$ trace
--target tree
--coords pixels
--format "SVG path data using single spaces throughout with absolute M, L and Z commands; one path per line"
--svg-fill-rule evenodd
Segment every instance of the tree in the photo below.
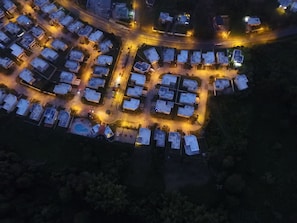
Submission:
M 226 179 L 225 183 L 225 187 L 228 192 L 232 194 L 237 194 L 241 193 L 244 187 L 245 187 L 245 183 L 241 175 L 237 174 L 233 174 Z
M 111 180 L 107 178 L 101 174 L 97 174 L 93 179 L 89 185 L 87 189 L 87 194 L 86 192 L 85 200 L 96 210 L 100 209 L 104 211 L 108 214 L 120 213 L 124 211 L 128 204 L 127 196 L 125 192 L 125 188 L 123 185 L 117 184 Z

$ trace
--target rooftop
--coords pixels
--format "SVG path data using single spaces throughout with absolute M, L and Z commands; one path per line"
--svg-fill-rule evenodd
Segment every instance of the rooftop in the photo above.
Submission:
M 127 99 L 126 98 L 123 102 L 123 109 L 130 110 L 134 111 L 138 109 L 140 104 L 140 100 L 139 99 L 129 98 L 129 100 Z
M 169 132 L 168 141 L 171 142 L 171 149 L 180 149 L 181 135 L 179 132 Z
M 202 53 L 202 57 L 204 60 L 204 64 L 207 65 L 211 65 L 215 63 L 215 55 L 213 51 L 209 51 L 205 53 Z
M 19 77 L 24 81 L 30 84 L 32 84 L 35 80 L 34 76 L 33 78 L 33 73 L 28 69 L 25 68 L 25 69 L 20 72 Z
M 105 79 L 98 78 L 94 77 L 91 77 L 88 82 L 88 85 L 87 86 L 91 88 L 98 89 L 100 87 L 102 87 L 102 89 L 105 85 Z
M 53 61 L 57 59 L 59 55 L 58 54 L 58 53 L 50 48 L 45 48 L 41 51 L 41 55 L 45 58 L 51 61 Z
M 65 16 L 65 17 L 60 20 L 60 24 L 64 26 L 64 27 L 68 27 L 74 20 L 74 18 L 72 16 L 68 15 Z
M 17 97 L 14 95 L 9 93 L 4 99 L 4 103 L 5 102 L 3 106 L 1 107 L 8 112 L 10 112 L 15 109 L 16 105 L 18 101 L 17 102 Z
M 76 73 L 79 71 L 80 67 L 80 65 L 77 61 L 67 60 L 65 64 L 65 67 L 70 71 Z
M 162 81 L 161 84 L 166 86 L 175 85 L 177 81 L 177 76 L 170 74 L 166 74 L 162 77 Z
M 49 3 L 49 0 L 34 0 L 34 4 L 39 7 L 40 7 L 44 5 Z
M 33 66 L 31 67 L 33 67 L 41 72 L 45 71 L 49 66 L 49 64 L 44 60 L 37 57 L 33 59 L 30 64 Z
M 174 106 L 174 102 L 170 101 L 160 100 L 158 100 L 156 101 L 155 110 L 157 113 L 170 114 L 172 109 Z
M 163 62 L 166 63 L 170 63 L 174 61 L 175 54 L 175 50 L 172 48 L 165 48 L 163 51 Z
M 15 43 L 13 43 L 10 47 L 11 51 L 12 50 L 11 54 L 12 52 L 12 56 L 13 55 L 18 58 L 22 56 L 24 53 L 24 49 Z
M 22 31 L 20 27 L 15 23 L 11 22 L 10 22 L 5 26 L 5 30 L 9 32 L 11 34 L 15 35 Z
M 52 107 L 47 107 L 45 110 L 44 115 L 43 113 L 43 117 L 46 119 L 44 119 L 44 123 L 48 125 L 53 125 L 55 122 L 57 118 L 58 112 L 56 108 Z
M 196 101 L 196 94 L 192 93 L 183 93 L 183 91 L 180 95 L 179 102 L 183 104 L 194 104 Z
M 220 65 L 221 64 L 228 65 L 229 64 L 229 60 L 228 57 L 225 52 L 219 51 L 216 53 L 217 61 Z
M 67 29 L 72 33 L 78 33 L 79 30 L 83 27 L 84 27 L 84 25 L 82 21 L 78 20 L 75 21 L 67 26 Z
M 138 136 L 137 136 L 135 144 L 138 145 L 150 145 L 151 130 L 147 128 L 140 128 L 138 134 Z
M 10 59 L 7 57 L 3 57 L 5 58 L 0 57 L 0 66 L 1 66 L 6 69 L 10 68 L 13 64 L 14 66 L 14 62 Z
M 67 44 L 66 44 L 62 41 L 59 39 L 54 39 L 54 40 L 51 44 L 52 47 L 56 50 L 60 50 L 64 51 L 68 48 Z
M 111 65 L 113 61 L 113 57 L 112 56 L 104 55 L 99 55 L 96 62 L 97 65 L 101 65 L 103 66 L 107 65 Z
M 107 39 L 108 40 L 105 40 L 99 44 L 99 48 L 102 53 L 106 53 L 110 51 L 109 50 L 113 47 L 113 42 L 112 44 L 111 40 Z
M 0 41 L 4 43 L 5 43 L 9 42 L 10 38 L 2 31 L 0 31 Z
M 224 90 L 226 88 L 230 87 L 230 80 L 228 79 L 221 78 L 217 78 L 214 83 L 216 91 L 217 90 Z
M 86 26 L 82 28 L 78 31 L 78 35 L 81 36 L 88 37 L 91 33 L 93 31 L 93 27 L 89 25 L 86 25 Z
M 85 91 L 84 95 L 85 99 L 91 102 L 99 103 L 101 97 L 101 93 L 89 88 L 86 88 Z
M 180 63 L 186 63 L 188 60 L 188 50 L 181 50 L 179 54 L 177 56 L 177 62 Z
M 196 136 L 192 135 L 186 135 L 188 136 L 184 136 L 185 146 L 184 144 L 185 152 L 188 155 L 194 155 L 199 154 L 200 150 L 199 152 L 199 146 Z
M 185 79 L 183 80 L 183 84 L 182 86 L 186 88 L 187 88 L 188 91 L 196 92 L 198 89 L 198 82 L 195 80 L 189 79 Z
M 162 24 L 166 23 L 167 22 L 172 22 L 173 21 L 173 17 L 172 16 L 171 17 L 169 13 L 165 12 L 160 12 L 159 19 Z
M 42 106 L 42 105 L 39 104 L 39 103 L 35 103 L 31 106 L 30 111 L 31 112 L 29 118 L 36 121 L 39 121 L 41 117 L 44 110 Z
M 60 74 L 60 82 L 62 82 L 70 84 L 74 81 L 75 77 L 76 77 L 73 73 L 65 71 L 62 71 Z
M 144 85 L 146 80 L 146 76 L 142 74 L 134 73 L 132 71 L 131 76 L 130 78 L 133 83 L 134 81 L 136 85 L 140 85 L 142 86 Z
M 20 40 L 20 44 L 25 48 L 28 49 L 32 47 L 36 42 L 34 38 L 31 34 L 27 33 L 25 33 L 22 37 L 21 42 Z
M 151 67 L 150 64 L 149 64 L 145 62 L 141 62 L 139 61 L 135 63 L 133 67 L 133 69 L 137 72 L 141 73 L 145 73 L 149 71 L 150 67 Z
M 51 13 L 49 17 L 53 20 L 59 21 L 60 20 L 65 17 L 65 14 L 64 9 L 60 9 L 56 11 L 52 13 Z
M 194 65 L 199 65 L 197 64 L 201 63 L 201 51 L 194 51 L 191 56 L 191 64 Z
M 70 51 L 69 55 L 69 59 L 75 61 L 82 62 L 84 59 L 84 55 L 82 51 L 73 49 L 73 50 Z
M 93 42 L 98 43 L 102 40 L 104 36 L 102 31 L 98 30 L 95 31 L 90 34 L 88 39 Z
M 248 88 L 248 80 L 245 74 L 239 74 L 235 77 L 234 82 L 236 86 L 237 86 L 238 90 L 244 90 Z
M 168 87 L 160 86 L 158 93 L 158 94 L 161 99 L 172 100 L 173 100 L 174 96 L 174 91 L 170 90 Z
M 27 16 L 25 15 L 21 15 L 17 18 L 17 22 L 19 25 L 28 26 L 29 26 L 33 24 L 32 20 Z
M 58 115 L 58 119 L 59 121 L 58 126 L 66 128 L 68 127 L 70 122 L 71 118 L 70 112 L 69 112 L 65 110 L 60 110 Z
M 156 63 L 158 62 L 160 58 L 158 52 L 157 54 L 156 48 L 152 47 L 151 48 L 144 50 L 144 54 L 148 60 L 151 64 Z
M 137 97 L 137 98 L 141 96 L 143 91 L 143 86 L 132 86 L 134 87 L 129 87 L 128 86 L 126 95 L 129 96 L 133 97 Z
M 45 32 L 42 28 L 38 26 L 33 26 L 35 27 L 32 27 L 31 31 L 33 36 L 36 38 L 40 39 L 41 38 L 42 38 L 45 33 Z
M 179 106 L 178 109 L 177 115 L 183 117 L 187 118 L 191 117 L 194 113 L 194 107 L 190 105 L 184 105 L 186 106 L 181 107 L 183 106 Z
M 57 8 L 55 4 L 54 3 L 50 3 L 50 4 L 43 5 L 41 8 L 41 11 L 47 14 L 53 13 L 53 12 L 57 11 Z
M 70 92 L 72 88 L 71 85 L 64 83 L 60 83 L 56 85 L 55 86 L 53 90 L 53 92 L 60 95 L 64 95 Z
M 165 147 L 165 143 L 166 133 L 163 131 L 159 129 L 155 129 L 154 132 L 154 139 L 156 142 L 156 146 L 159 147 Z
M 96 76 L 102 77 L 103 76 L 108 76 L 109 72 L 109 68 L 100 66 L 94 66 L 93 71 L 93 75 Z
M 16 112 L 16 114 L 23 116 L 27 115 L 29 111 L 30 103 L 28 100 L 24 99 L 20 99 L 16 106 L 18 108 Z

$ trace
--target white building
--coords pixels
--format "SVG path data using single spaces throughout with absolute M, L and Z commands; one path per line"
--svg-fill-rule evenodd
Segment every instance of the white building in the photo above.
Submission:
M 17 7 L 16 6 L 13 2 L 14 1 L 8 0 L 2 0 L 2 5 L 3 9 L 7 11 L 11 14 L 13 14 L 15 11 Z
M 156 142 L 156 146 L 159 147 L 165 147 L 165 143 L 166 133 L 163 131 L 159 129 L 155 129 L 154 132 L 154 139 Z
M 2 31 L 0 31 L 0 41 L 4 43 L 6 43 L 10 41 L 10 38 Z
M 170 63 L 174 62 L 175 58 L 175 50 L 172 48 L 165 48 L 163 51 L 163 62 L 166 63 Z
M 32 21 L 28 16 L 24 15 L 20 15 L 17 19 L 17 23 L 22 26 L 27 27 L 31 26 L 33 23 Z
M 56 84 L 53 90 L 54 93 L 60 95 L 65 95 L 69 93 L 69 91 L 70 93 L 72 89 L 71 85 L 64 83 L 59 83 L 57 86 Z
M 44 119 L 44 123 L 48 126 L 53 126 L 56 120 L 57 120 L 58 112 L 56 108 L 52 107 L 47 107 L 45 110 L 43 115 Z
M 65 17 L 60 20 L 59 21 L 62 26 L 67 27 L 74 21 L 74 18 L 72 16 L 68 15 L 65 16 Z
M 67 60 L 64 66 L 71 72 L 78 73 L 79 69 L 80 69 L 80 65 L 77 61 Z
M 152 65 L 158 62 L 160 58 L 158 53 L 156 49 L 157 48 L 152 47 L 144 51 L 144 55 L 145 55 L 147 59 Z
M 139 99 L 131 98 L 128 100 L 129 99 L 125 99 L 123 102 L 123 109 L 128 110 L 135 111 L 139 108 L 140 104 L 140 100 Z
M 70 51 L 69 56 L 69 60 L 80 62 L 82 62 L 84 60 L 84 56 L 83 52 L 79 50 L 74 49 Z
M 37 121 L 39 121 L 42 115 L 44 110 L 42 106 L 42 105 L 39 104 L 39 103 L 36 103 L 32 104 L 32 105 L 30 109 L 30 114 L 29 118 L 32 120 Z
M 138 86 L 136 85 L 132 87 L 128 87 L 127 90 L 126 94 L 127 96 L 139 98 L 142 94 L 143 90 L 143 86 Z
M 89 36 L 88 38 L 90 42 L 92 42 L 94 44 L 98 44 L 104 37 L 103 32 L 99 30 L 95 30 L 97 31 L 92 32 Z
M 99 103 L 99 102 L 101 98 L 101 93 L 89 88 L 85 88 L 84 96 L 86 100 L 91 102 L 98 103 Z
M 169 132 L 168 138 L 168 142 L 172 143 L 171 144 L 171 149 L 178 150 L 180 149 L 181 139 L 181 134 L 178 132 Z
M 221 91 L 225 89 L 230 87 L 231 85 L 230 81 L 229 79 L 221 78 L 216 78 L 214 83 L 214 87 L 216 91 Z
M 52 47 L 56 50 L 60 50 L 64 51 L 68 48 L 67 44 L 62 41 L 59 39 L 55 39 L 51 44 Z
M 151 67 L 151 65 L 145 62 L 141 62 L 139 61 L 135 63 L 133 67 L 134 71 L 138 72 L 142 74 L 143 74 L 149 71 Z
M 209 52 L 202 53 L 202 57 L 204 61 L 204 65 L 209 66 L 209 65 L 213 65 L 215 62 L 215 55 L 213 51 L 207 51 Z
M 25 33 L 22 37 L 21 42 L 20 40 L 21 47 L 22 45 L 25 49 L 29 49 L 33 47 L 36 42 L 35 38 L 29 33 Z
M 59 56 L 57 52 L 50 48 L 45 48 L 41 51 L 41 55 L 46 59 L 48 59 L 48 60 L 53 62 L 54 61 L 59 57 L 57 56 Z
M 173 22 L 173 17 L 168 14 L 170 13 L 164 12 L 160 12 L 159 19 L 159 21 L 163 24 L 168 23 L 169 21 L 169 23 Z
M 17 58 L 21 58 L 25 53 L 24 49 L 15 43 L 13 43 L 10 47 L 11 51 L 12 49 L 11 54 L 13 55 Z
M 172 100 L 173 100 L 174 96 L 174 91 L 170 90 L 168 87 L 160 86 L 158 93 L 158 94 L 161 99 Z
M 22 32 L 22 30 L 19 25 L 15 24 L 17 23 L 10 22 L 5 26 L 5 30 L 11 34 L 12 35 L 16 35 Z
M 51 13 L 49 17 L 50 17 L 51 21 L 57 23 L 65 17 L 65 13 L 63 8 L 60 8 L 60 9 L 52 13 Z
M 188 136 L 184 136 L 185 145 L 184 143 L 185 152 L 186 154 L 191 156 L 192 155 L 196 155 L 200 153 L 198 141 L 196 136 L 192 135 L 186 135 Z
M 21 79 L 26 82 L 30 84 L 33 84 L 35 82 L 35 78 L 33 77 L 33 73 L 28 69 L 25 68 L 25 69 L 20 72 L 19 77 Z
M 190 118 L 194 113 L 194 106 L 190 105 L 185 105 L 183 106 L 179 106 L 178 108 L 177 115 L 181 117 Z
M 196 94 L 187 92 L 185 92 L 187 93 L 183 92 L 180 94 L 179 103 L 185 104 L 192 105 L 196 102 Z
M 219 51 L 217 53 L 216 51 L 217 63 L 225 66 L 227 66 L 229 63 L 229 59 L 225 52 Z
M 70 72 L 64 71 L 63 70 L 60 74 L 60 82 L 65 82 L 63 83 L 71 84 L 75 81 L 76 77 L 76 75 Z
M 44 5 L 40 8 L 42 12 L 47 13 L 45 14 L 50 14 L 58 10 L 55 4 L 53 3 L 49 4 Z
M 12 94 L 8 94 L 4 99 L 4 105 L 1 107 L 9 113 L 10 112 L 14 110 L 16 106 L 18 101 L 17 102 L 17 98 L 16 96 Z
M 242 51 L 238 49 L 234 49 L 232 55 L 231 60 L 234 64 L 235 67 L 240 67 L 242 64 L 244 60 L 244 56 L 242 55 Z
M 130 81 L 135 83 L 137 85 L 143 86 L 145 84 L 146 80 L 146 76 L 142 74 L 134 73 L 132 72 L 131 74 Z
M 78 33 L 80 29 L 84 27 L 84 25 L 82 21 L 78 20 L 74 21 L 74 22 L 69 24 L 67 27 L 68 31 L 70 31 L 72 33 Z
M 43 72 L 48 69 L 49 65 L 46 61 L 40 58 L 37 57 L 33 59 L 30 64 L 31 64 L 32 67 L 41 72 Z
M 190 61 L 191 65 L 198 65 L 202 62 L 201 59 L 201 51 L 193 51 L 192 56 L 191 54 Z
M 196 80 L 188 79 L 184 79 L 182 84 L 183 88 L 184 86 L 188 91 L 195 92 L 198 90 L 198 82 Z
M 161 113 L 169 115 L 170 114 L 172 109 L 174 106 L 174 102 L 170 101 L 161 100 L 157 100 L 156 103 L 155 107 L 155 111 L 158 113 Z
M 108 76 L 110 69 L 107 67 L 98 66 L 94 66 L 93 71 L 93 76 L 99 77 L 106 76 L 104 77 Z
M 105 85 L 105 79 L 98 78 L 94 77 L 91 77 L 88 82 L 87 86 L 90 88 L 97 89 L 100 87 L 103 88 Z
M 161 84 L 165 86 L 171 86 L 176 84 L 177 80 L 177 76 L 170 74 L 165 74 L 162 78 L 162 80 Z
M 150 145 L 151 130 L 147 128 L 140 128 L 138 134 L 138 136 L 137 136 L 135 144 L 140 146 L 141 145 Z
M 8 69 L 12 67 L 15 63 L 10 59 L 7 57 L 3 57 L 5 58 L 0 57 L 0 66 L 6 69 Z
M 99 44 L 99 49 L 102 53 L 106 53 L 110 51 L 111 48 L 112 50 L 113 44 L 111 41 L 112 40 L 107 40 L 109 39 L 105 40 Z
M 78 31 L 78 35 L 81 37 L 85 37 L 88 38 L 88 36 L 92 33 L 93 29 L 93 27 L 89 25 L 86 25 L 86 26 L 82 28 Z
M 188 50 L 181 50 L 179 54 L 177 56 L 177 63 L 182 64 L 186 63 L 188 60 Z
M 70 124 L 71 116 L 70 112 L 65 110 L 60 110 L 57 118 L 59 122 L 58 121 L 58 126 L 66 128 L 68 128 L 69 124 Z
M 245 74 L 239 74 L 235 77 L 234 82 L 237 87 L 239 91 L 244 90 L 248 88 L 248 80 Z
M 17 108 L 16 114 L 21 116 L 25 116 L 29 113 L 30 103 L 28 100 L 24 99 L 20 99 L 16 106 Z
M 99 65 L 103 66 L 110 65 L 111 65 L 113 61 L 113 57 L 112 56 L 104 55 L 99 55 L 96 61 L 96 64 Z
M 45 35 L 45 31 L 40 27 L 39 26 L 35 26 L 31 28 L 31 32 L 33 36 L 39 40 L 43 40 L 42 39 Z

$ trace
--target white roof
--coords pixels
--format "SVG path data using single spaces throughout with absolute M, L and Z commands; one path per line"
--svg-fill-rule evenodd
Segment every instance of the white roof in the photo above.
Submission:
M 84 94 L 84 98 L 85 96 L 86 100 L 97 103 L 99 103 L 101 97 L 101 93 L 89 88 L 86 88 Z
M 177 62 L 180 63 L 186 63 L 188 59 L 188 50 L 181 50 L 179 54 L 177 56 Z
M 107 40 L 103 41 L 103 42 L 99 44 L 100 51 L 103 53 L 107 53 L 113 46 L 113 42 L 112 44 L 111 40 Z
M 109 72 L 109 68 L 100 66 L 94 66 L 93 71 L 93 75 L 96 76 L 108 76 Z
M 158 52 L 157 54 L 156 48 L 152 47 L 144 51 L 144 54 L 151 64 L 158 62 L 160 58 Z
M 30 84 L 32 84 L 35 80 L 33 76 L 33 74 L 30 70 L 25 68 L 25 69 L 20 72 L 19 77 L 26 82 Z
M 49 64 L 44 60 L 37 57 L 33 59 L 30 64 L 36 69 L 42 72 L 46 70 L 49 66 Z
M 21 29 L 16 23 L 10 22 L 5 26 L 5 28 L 8 32 L 12 34 L 16 34 L 21 31 Z
M 162 81 L 161 84 L 166 86 L 175 85 L 177 81 L 177 76 L 170 74 L 166 74 L 162 77 Z
M 174 61 L 175 51 L 173 48 L 165 48 L 163 51 L 163 62 L 165 62 L 169 63 Z
M 186 105 L 182 107 L 180 105 L 178 108 L 177 115 L 183 117 L 189 118 L 190 117 L 194 114 L 194 107 L 190 105 Z
M 173 17 L 168 14 L 170 13 L 164 12 L 160 12 L 159 19 L 160 19 L 162 23 L 168 22 L 172 22 L 173 21 Z
M 65 13 L 63 9 L 59 9 L 59 10 L 52 13 L 51 13 L 49 17 L 54 20 L 58 21 L 63 18 L 65 17 Z
M 230 85 L 230 80 L 226 79 L 216 79 L 214 83 L 216 91 L 217 90 L 222 90 L 229 87 Z
M 80 67 L 80 65 L 77 61 L 67 60 L 65 64 L 66 69 L 67 68 L 72 72 L 77 73 L 79 71 Z
M 69 24 L 73 22 L 74 18 L 72 16 L 68 15 L 65 16 L 65 17 L 60 20 L 60 24 L 64 26 L 65 27 L 69 26 Z
M 185 104 L 194 104 L 196 100 L 196 94 L 187 92 L 187 93 L 182 92 L 180 95 L 179 102 Z
M 10 47 L 10 49 L 13 51 L 11 52 L 15 57 L 19 57 L 23 55 L 24 53 L 24 49 L 15 43 L 13 43 Z
M 43 105 L 41 105 L 37 103 L 33 104 L 30 110 L 31 113 L 30 114 L 29 118 L 36 121 L 39 121 L 41 117 L 44 110 L 42 106 Z
M 67 26 L 67 28 L 70 32 L 74 33 L 78 33 L 79 30 L 83 27 L 84 27 L 84 25 L 82 21 L 78 20 L 75 21 Z
M 59 50 L 65 51 L 68 47 L 67 44 L 66 44 L 62 41 L 59 39 L 55 39 L 51 44 L 51 45 L 54 49 Z
M 201 63 L 201 51 L 194 51 L 191 56 L 191 63 L 192 65 L 196 65 L 200 63 Z
M 103 66 L 107 65 L 111 65 L 113 61 L 113 57 L 112 56 L 104 55 L 99 55 L 97 59 L 97 62 L 95 62 L 99 65 L 103 65 Z
M 138 134 L 137 138 L 136 139 L 136 144 L 141 145 L 150 145 L 151 130 L 147 128 L 140 128 Z
M 238 49 L 235 49 L 234 51 L 233 49 L 232 58 L 231 60 L 235 63 L 243 63 L 244 57 L 242 54 L 242 51 Z
M 168 87 L 160 86 L 158 93 L 159 97 L 162 99 L 173 100 L 174 96 L 174 91 L 170 90 Z
M 1 66 L 6 69 L 10 68 L 14 63 L 12 60 L 7 57 L 3 57 L 5 58 L 0 58 L 0 66 Z
M 35 5 L 40 7 L 50 2 L 48 1 L 50 0 L 34 0 L 34 3 Z
M 3 8 L 9 11 L 15 9 L 16 7 L 16 5 L 10 0 L 3 0 L 2 4 L 3 2 Z
M 86 26 L 82 28 L 78 31 L 78 35 L 81 36 L 88 37 L 91 33 L 93 31 L 93 27 L 89 25 L 86 25 Z
M 69 55 L 69 59 L 75 61 L 82 62 L 84 58 L 84 56 L 83 52 L 79 50 L 74 50 L 74 49 L 70 51 Z
M 128 96 L 137 97 L 137 98 L 141 96 L 142 95 L 143 87 L 144 86 L 132 86 L 134 87 L 129 87 L 128 86 L 126 95 Z
M 0 41 L 4 42 L 5 43 L 6 43 L 11 39 L 2 31 L 0 31 Z
M 257 17 L 248 17 L 248 22 L 247 20 L 248 25 L 255 26 L 262 24 L 261 23 L 260 19 Z
M 28 49 L 34 45 L 35 44 L 35 40 L 33 36 L 31 34 L 27 33 L 25 33 L 22 37 L 21 42 L 20 40 L 21 45 L 27 49 Z
M 95 31 L 89 35 L 89 39 L 88 37 L 89 41 L 91 41 L 97 43 L 102 40 L 104 36 L 102 31 L 98 30 Z
M 1 107 L 4 109 L 8 112 L 12 111 L 16 106 L 17 102 L 17 98 L 16 96 L 12 94 L 8 94 L 4 99 L 5 104 Z
M 174 106 L 174 102 L 170 101 L 160 100 L 158 100 L 156 101 L 155 110 L 157 113 L 170 114 L 172 109 Z
M 131 76 L 131 81 L 135 82 L 136 85 L 140 85 L 142 86 L 144 85 L 146 80 L 146 76 L 142 74 L 134 73 L 132 71 Z
M 156 146 L 159 147 L 164 147 L 165 145 L 165 139 L 166 135 L 165 132 L 159 129 L 155 129 L 154 132 L 154 140 L 156 140 Z
M 41 11 L 45 13 L 49 14 L 55 11 L 57 11 L 57 8 L 55 4 L 53 3 L 49 4 L 48 4 L 41 7 Z
M 24 99 L 20 99 L 17 105 L 15 106 L 18 108 L 16 112 L 16 114 L 23 116 L 27 115 L 27 114 L 29 110 L 30 102 L 28 100 Z
M 248 80 L 245 74 L 239 74 L 235 77 L 234 82 L 236 85 L 238 89 L 239 90 L 243 90 L 248 88 L 248 84 L 247 86 Z
M 226 52 L 218 51 L 216 54 L 217 58 L 217 62 L 220 64 L 228 64 L 229 62 L 228 56 L 224 53 Z
M 58 112 L 56 108 L 52 107 L 47 107 L 43 115 L 45 117 L 44 122 L 46 124 L 53 125 L 57 118 Z
M 202 57 L 204 60 L 205 65 L 210 65 L 215 63 L 215 55 L 213 51 L 209 51 L 205 53 L 202 53 Z
M 41 55 L 45 58 L 51 61 L 53 61 L 57 59 L 58 57 L 58 53 L 55 51 L 49 48 L 45 48 L 41 51 Z
M 100 87 L 104 87 L 105 85 L 105 79 L 98 78 L 94 77 L 91 77 L 88 82 L 88 87 L 92 88 L 97 89 Z
M 40 39 L 45 33 L 45 32 L 42 28 L 38 26 L 35 26 L 31 28 L 32 35 L 35 37 Z
M 138 99 L 130 98 L 129 100 L 125 99 L 123 102 L 123 109 L 131 110 L 134 111 L 138 109 L 140 104 L 140 100 Z
M 188 136 L 184 136 L 185 143 L 184 147 L 185 149 L 185 153 L 188 155 L 194 155 L 199 153 L 199 145 L 197 139 L 197 137 L 193 135 L 186 135 Z
M 54 85 L 56 86 L 54 87 L 53 92 L 60 95 L 64 95 L 70 92 L 72 88 L 71 85 L 64 83 L 59 83 L 58 85 Z
M 189 79 L 185 79 L 183 80 L 183 84 L 182 86 L 187 88 L 188 91 L 197 91 L 198 89 L 198 82 L 195 80 Z
M 76 76 L 72 73 L 71 72 L 63 71 L 60 73 L 60 82 L 64 82 L 70 84 L 72 83 Z
M 24 15 L 20 15 L 17 19 L 17 23 L 21 25 L 28 26 L 32 24 L 32 21 L 28 16 Z
M 168 141 L 171 142 L 171 148 L 174 149 L 180 149 L 181 135 L 179 132 L 169 132 Z

